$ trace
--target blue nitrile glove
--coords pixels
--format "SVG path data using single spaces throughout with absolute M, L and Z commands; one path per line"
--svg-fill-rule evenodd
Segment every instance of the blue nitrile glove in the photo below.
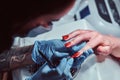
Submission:
M 41 41 L 37 41 L 35 42 L 32 54 L 32 58 L 35 62 L 39 64 L 40 63 L 45 61 L 43 57 L 39 54 L 38 49 L 42 52 L 44 53 L 44 54 L 49 60 L 56 61 L 56 59 L 57 59 L 71 55 L 72 55 L 82 48 L 86 45 L 86 42 L 82 42 L 82 43 L 76 45 L 69 48 L 66 48 L 64 45 L 66 41 L 65 41 L 58 39 L 52 39 L 54 40 Z M 94 50 L 90 49 L 86 51 L 82 54 L 82 55 L 77 58 L 75 58 L 73 65 L 73 67 L 77 68 L 75 67 L 80 67 L 81 63 L 91 54 L 94 52 L 92 51 Z
M 63 79 L 68 80 L 73 80 L 72 77 L 70 70 L 70 69 L 72 66 L 73 62 L 73 58 L 68 58 L 70 59 L 64 58 L 60 61 L 60 64 L 56 67 L 55 68 L 51 67 L 46 63 L 43 63 L 45 64 L 41 66 L 38 71 L 31 76 L 32 77 L 25 79 L 28 80 L 65 80 Z
M 45 62 L 45 59 L 39 54 L 38 50 L 40 50 L 51 62 L 51 60 L 54 61 L 53 59 L 59 59 L 60 57 L 60 59 L 69 55 L 67 52 L 67 48 L 64 46 L 64 42 L 58 39 L 52 39 L 54 40 L 40 41 L 36 41 L 34 44 L 33 52 L 32 53 L 32 57 L 33 61 L 39 64 Z

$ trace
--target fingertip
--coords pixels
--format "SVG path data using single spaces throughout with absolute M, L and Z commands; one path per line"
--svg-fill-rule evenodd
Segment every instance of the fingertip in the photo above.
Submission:
M 69 35 L 66 35 L 62 36 L 62 39 L 64 40 L 68 40 Z
M 61 75 L 66 67 L 67 61 L 67 60 L 68 59 L 64 58 L 60 61 L 60 63 L 57 67 L 58 72 L 59 72 Z
M 67 62 L 67 59 L 65 58 L 64 57 L 61 61 L 61 63 L 63 63 Z
M 72 58 L 71 58 L 67 61 L 66 68 L 67 66 L 67 70 L 68 70 L 72 67 L 74 59 Z
M 65 45 L 65 47 L 69 48 L 71 46 L 71 42 L 67 42 Z
M 74 58 L 78 57 L 83 53 L 79 52 L 74 53 L 71 57 Z
M 73 58 L 70 58 L 68 61 L 71 66 L 74 60 Z
M 89 54 L 90 54 L 94 53 L 93 49 L 91 48 L 87 50 Z

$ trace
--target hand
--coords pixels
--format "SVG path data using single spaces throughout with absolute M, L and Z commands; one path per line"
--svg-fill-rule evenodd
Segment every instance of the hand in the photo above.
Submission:
M 75 68 L 80 68 L 81 65 L 86 58 L 90 55 L 94 53 L 92 49 L 87 49 L 89 50 L 82 52 L 84 53 L 80 55 L 82 56 L 80 56 L 75 57 L 74 55 L 74 62 L 72 67 Z M 68 48 L 70 52 L 72 54 L 72 58 L 74 54 L 83 48 L 86 44 L 86 42 L 82 42 L 80 43 Z
M 56 62 L 58 63 L 60 59 L 62 59 L 64 57 L 72 56 L 74 53 L 83 48 L 86 44 L 86 42 L 83 42 L 74 46 L 70 47 L 71 48 L 67 48 L 63 45 L 67 42 L 59 39 L 52 39 L 54 40 L 42 41 L 36 41 L 34 45 L 33 54 L 32 52 L 32 57 L 35 62 L 39 64 L 41 62 L 45 61 L 43 57 L 39 54 L 38 49 L 42 52 L 43 52 L 46 57 L 53 63 L 57 63 Z M 83 62 L 89 55 L 93 53 L 93 50 L 91 49 L 88 50 L 83 53 L 85 54 L 83 54 L 79 57 L 78 58 L 74 58 L 74 62 L 72 68 L 76 68 L 74 69 L 78 68 L 76 69 L 80 68 L 80 67 Z
M 57 39 L 52 39 L 54 40 L 42 41 L 37 41 L 35 42 L 32 54 L 32 58 L 34 61 L 34 62 L 38 63 L 38 64 L 42 62 L 43 63 L 45 61 L 43 57 L 42 57 L 38 51 L 39 50 L 51 61 L 55 61 L 55 59 L 62 59 L 64 57 L 70 56 L 69 55 L 67 51 L 67 49 L 64 45 L 64 41 Z
M 41 66 L 37 72 L 33 74 L 30 78 L 26 79 L 27 80 L 65 80 L 63 79 L 68 80 L 73 80 L 72 77 L 70 70 L 72 66 L 73 62 L 73 58 L 67 59 L 68 58 L 63 58 L 60 62 L 60 64 L 56 67 L 55 68 L 51 67 L 46 63 L 43 63 L 45 64 Z
M 67 44 L 66 47 L 70 47 L 79 43 L 83 41 L 87 41 L 86 45 L 80 50 L 78 52 L 79 56 L 78 54 L 79 57 L 82 53 L 83 55 L 83 52 L 91 48 L 95 50 L 94 51 L 95 53 L 103 56 L 107 56 L 107 55 L 111 54 L 117 57 L 120 57 L 120 53 L 119 55 L 120 49 L 120 39 L 118 38 L 116 38 L 112 36 L 107 35 L 103 35 L 95 31 L 87 30 L 78 30 L 71 32 L 71 33 L 64 36 L 63 37 L 64 41 L 65 40 L 73 39 L 69 42 L 65 44 Z
M 91 55 L 92 53 L 93 55 L 93 50 L 91 49 L 87 49 L 89 50 L 82 52 L 84 53 L 80 55 L 82 56 L 74 57 L 74 62 L 71 68 L 71 72 L 74 79 L 78 74 L 81 67 L 81 65 L 87 57 Z M 72 56 L 78 51 L 83 48 L 86 44 L 86 42 L 82 42 L 80 43 L 68 48 L 70 52 L 72 55 Z

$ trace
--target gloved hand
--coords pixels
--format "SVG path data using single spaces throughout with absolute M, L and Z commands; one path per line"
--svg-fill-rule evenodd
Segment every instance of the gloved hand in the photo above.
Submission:
M 42 41 L 36 41 L 34 44 L 33 52 L 32 53 L 32 57 L 33 61 L 39 64 L 45 62 L 45 60 L 40 54 L 38 50 L 39 50 L 51 61 L 56 61 L 56 58 L 58 60 L 59 58 L 59 60 L 63 58 L 64 57 L 65 57 L 69 56 L 68 51 L 68 50 L 64 45 L 65 42 L 59 39 L 52 39 L 54 40 Z
M 70 70 L 70 69 L 72 66 L 73 62 L 73 58 L 67 59 L 68 58 L 63 58 L 60 62 L 60 64 L 56 67 L 55 68 L 51 67 L 46 63 L 43 63 L 45 64 L 41 66 L 38 71 L 31 76 L 32 77 L 25 79 L 28 80 L 65 80 L 63 79 L 68 80 L 73 80 L 72 77 Z
M 37 41 L 35 42 L 32 54 L 32 58 L 34 61 L 35 62 L 39 64 L 40 62 L 44 62 L 45 61 L 43 57 L 39 54 L 38 50 L 40 50 L 43 54 L 44 52 L 44 54 L 48 59 L 54 61 L 52 62 L 62 59 L 64 57 L 71 56 L 76 52 L 81 49 L 86 45 L 86 42 L 83 42 L 77 45 L 73 46 L 69 48 L 66 48 L 64 45 L 66 41 L 63 41 L 59 39 L 52 39 L 54 40 L 42 41 Z M 74 62 L 72 67 L 77 68 L 81 67 L 80 66 L 83 62 L 89 55 L 93 53 L 93 51 L 94 50 L 90 49 L 86 51 L 82 54 L 82 55 L 77 58 L 74 58 Z
M 32 56 L 32 60 L 33 58 L 34 62 L 39 63 L 37 64 L 44 63 L 45 61 L 45 59 L 39 54 L 38 50 L 40 50 L 43 54 L 44 52 L 44 54 L 52 63 L 56 64 L 56 61 L 58 64 L 59 60 L 60 60 L 64 57 L 71 56 L 86 45 L 86 42 L 83 42 L 77 45 L 73 46 L 69 48 L 66 48 L 64 45 L 66 41 L 63 41 L 59 39 L 52 39 L 54 40 L 42 41 L 36 41 L 34 45 Z M 89 55 L 93 53 L 93 51 L 94 50 L 90 49 L 86 51 L 82 54 L 82 55 L 76 58 L 74 58 L 74 62 L 72 68 L 72 75 L 74 76 L 80 68 L 82 63 L 83 63 L 83 62 Z

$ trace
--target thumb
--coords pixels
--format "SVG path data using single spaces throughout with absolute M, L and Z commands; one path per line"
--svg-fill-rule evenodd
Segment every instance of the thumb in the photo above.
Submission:
M 77 52 L 81 49 L 86 45 L 86 42 L 82 42 L 82 43 L 75 45 L 72 47 L 71 46 L 73 53 Z
M 67 53 L 63 52 L 65 53 L 61 52 L 55 51 L 55 55 L 54 53 L 55 57 L 57 57 L 61 58 L 69 56 L 69 53 Z

